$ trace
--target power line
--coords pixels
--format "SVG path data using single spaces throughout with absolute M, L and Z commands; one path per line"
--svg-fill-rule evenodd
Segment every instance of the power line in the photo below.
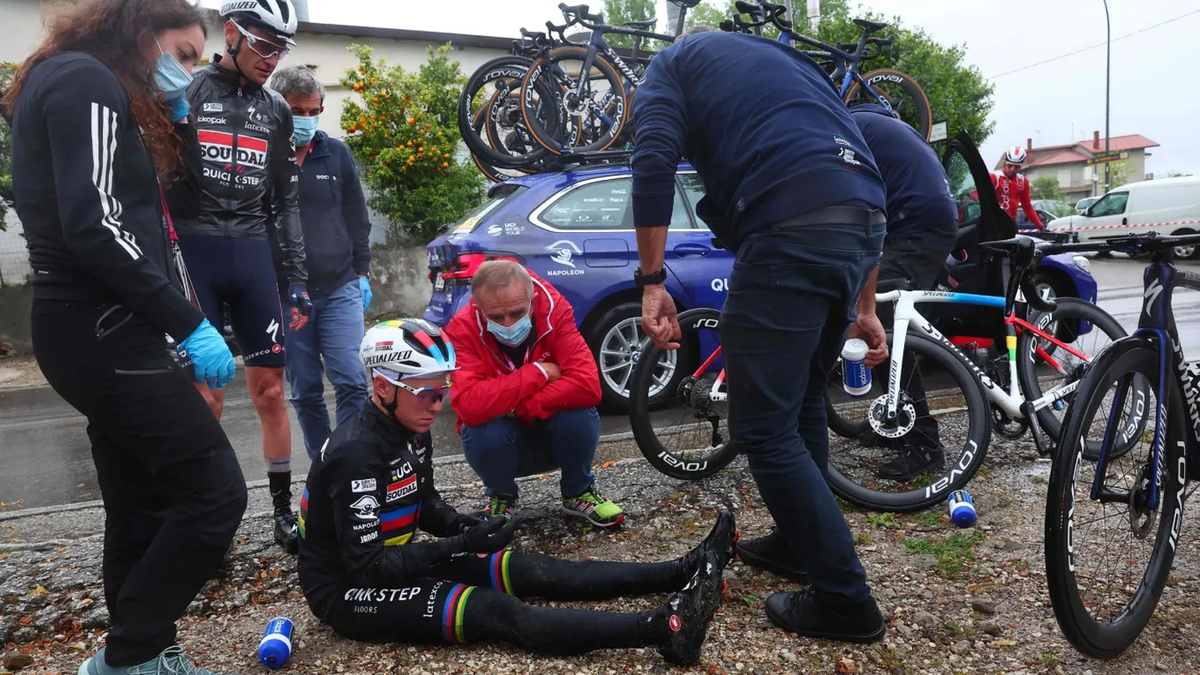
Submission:
M 1041 61 L 993 76 L 986 78 L 992 80 L 1066 58 L 1100 47 L 1105 46 L 1106 42 L 1101 42 L 1077 50 Z M 1200 14 L 1200 8 L 1150 26 L 1114 38 L 1110 41 L 1115 42 L 1171 23 L 1195 14 Z

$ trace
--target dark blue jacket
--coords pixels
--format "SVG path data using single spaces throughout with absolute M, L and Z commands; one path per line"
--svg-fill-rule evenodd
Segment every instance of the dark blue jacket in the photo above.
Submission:
M 312 140 L 309 152 L 300 168 L 300 191 L 299 210 L 307 254 L 308 290 L 312 297 L 326 297 L 358 276 L 369 274 L 371 253 L 369 244 L 370 224 L 363 190 L 350 149 L 344 142 L 331 138 L 324 132 L 318 131 Z M 280 251 L 276 250 L 277 271 Z M 281 289 L 287 285 L 281 281 Z
M 885 206 L 884 186 L 871 153 L 826 73 L 794 48 L 761 37 L 713 31 L 689 35 L 657 55 L 647 70 L 646 83 L 638 88 L 635 114 L 636 148 L 632 156 L 634 217 L 636 226 L 663 226 L 670 223 L 677 163 L 685 155 L 705 181 L 706 194 L 696 211 L 728 248 L 734 248 L 748 234 L 766 225 L 839 203 L 858 202 L 881 209 Z
M 945 171 L 935 151 L 911 126 L 896 118 L 879 104 L 868 104 L 852 108 L 852 115 L 875 159 L 887 190 L 888 234 L 892 236 L 936 229 L 954 228 L 957 223 L 957 210 Z

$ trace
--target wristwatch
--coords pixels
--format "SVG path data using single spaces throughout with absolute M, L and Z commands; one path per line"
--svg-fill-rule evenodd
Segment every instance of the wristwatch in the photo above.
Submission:
M 656 272 L 649 274 L 643 274 L 640 265 L 635 271 L 634 280 L 637 287 L 642 288 L 648 285 L 652 285 L 661 284 L 665 282 L 667 275 L 665 267 Z

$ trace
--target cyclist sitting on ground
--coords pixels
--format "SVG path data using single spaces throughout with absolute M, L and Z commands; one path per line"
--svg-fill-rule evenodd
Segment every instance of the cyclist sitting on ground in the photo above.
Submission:
M 401 319 L 374 326 L 363 338 L 360 355 L 372 381 L 372 396 L 361 414 L 336 429 L 312 466 L 301 503 L 299 581 L 313 614 L 346 638 L 376 642 L 460 643 L 499 640 L 533 651 L 564 655 L 606 648 L 655 646 L 670 663 L 697 665 L 708 625 L 721 601 L 724 568 L 731 556 L 736 527 L 732 513 L 724 507 L 706 540 L 680 559 L 660 563 L 580 562 L 506 551 L 518 524 L 514 519 L 461 514 L 441 499 L 434 485 L 430 428 L 442 407 L 456 363 L 454 348 L 433 325 L 419 319 Z M 652 611 L 620 613 L 529 606 L 517 598 L 540 597 L 556 600 L 594 600 L 675 591 L 668 603 Z M 438 538 L 413 541 L 419 529 Z
M 1014 146 L 1005 153 L 1005 164 L 1001 175 L 991 174 L 992 183 L 996 190 L 1000 205 L 1015 222 L 1019 208 L 1023 209 L 1027 217 L 1039 230 L 1045 228 L 1032 204 L 1030 181 L 1023 175 L 1019 173 L 1027 158 L 1026 150 L 1018 146 Z
M 932 290 L 957 237 L 957 210 L 945 171 L 932 147 L 909 125 L 899 120 L 894 113 L 876 103 L 852 107 L 853 117 L 874 157 L 887 189 L 888 224 L 879 266 L 879 282 L 906 279 L 912 281 L 914 290 Z M 915 368 L 915 359 L 906 359 L 900 376 L 902 389 L 913 401 L 918 419 L 913 430 L 901 438 L 897 456 L 879 466 L 878 475 L 885 479 L 904 481 L 927 471 L 940 470 L 944 464 L 944 453 L 936 420 L 930 415 L 920 374 Z M 894 303 L 877 306 L 876 313 L 885 328 L 891 328 L 894 318 Z M 871 429 L 860 440 L 876 444 L 883 440 Z M 874 370 L 885 376 L 891 371 L 889 359 Z M 859 337 L 859 328 L 852 324 L 849 337 Z
M 177 223 L 180 245 L 204 313 L 213 325 L 222 327 L 222 304 L 229 305 L 232 325 L 245 361 L 248 390 L 262 427 L 263 451 L 275 513 L 275 540 L 292 553 L 298 544 L 290 491 L 291 433 L 283 395 L 284 327 L 267 230 L 268 220 L 273 216 L 290 283 L 291 330 L 303 329 L 310 308 L 303 238 L 298 211 L 298 175 L 291 109 L 281 95 L 262 87 L 287 52 L 297 25 L 292 0 L 260 0 L 257 4 L 240 1 L 224 2 L 222 9 L 227 57 L 214 56 L 214 63 L 198 74 L 187 92 L 197 134 L 185 142 L 198 144 L 201 166 L 188 168 L 199 177 L 201 211 L 198 217 L 182 219 Z M 219 420 L 223 408 L 224 393 L 201 386 L 201 392 Z

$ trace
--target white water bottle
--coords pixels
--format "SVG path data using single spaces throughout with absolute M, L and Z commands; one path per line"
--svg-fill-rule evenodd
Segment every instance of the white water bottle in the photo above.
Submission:
M 868 344 L 863 340 L 855 338 L 847 340 L 842 351 L 844 384 L 844 389 L 852 398 L 860 398 L 867 395 L 871 388 L 871 370 L 865 366 L 865 360 L 868 350 Z

